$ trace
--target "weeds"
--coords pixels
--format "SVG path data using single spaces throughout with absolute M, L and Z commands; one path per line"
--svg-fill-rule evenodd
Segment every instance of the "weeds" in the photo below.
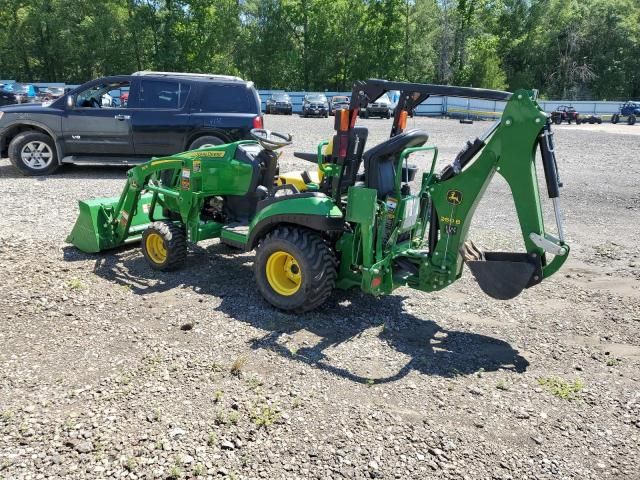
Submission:
M 196 464 L 193 468 L 192 472 L 195 477 L 198 477 L 203 475 L 207 472 L 206 471 L 205 467 L 201 464 Z
M 214 395 L 214 401 L 215 403 L 219 403 L 222 399 L 223 395 L 223 391 L 221 390 L 217 390 Z
M 235 360 L 231 366 L 230 370 L 231 374 L 235 375 L 236 376 L 240 376 L 242 372 L 242 371 L 246 364 L 248 359 L 246 355 L 242 355 Z
M 583 390 L 584 384 L 582 380 L 578 379 L 572 382 L 567 381 L 561 378 L 555 377 L 549 377 L 547 378 L 539 378 L 537 382 L 551 393 L 557 397 L 566 400 L 570 400 L 574 399 L 576 394 Z
M 132 472 L 136 469 L 138 465 L 136 459 L 133 457 L 129 457 L 126 461 L 126 462 L 124 466 L 127 471 Z
M 615 358 L 608 358 L 606 362 L 606 365 L 610 367 L 612 367 L 616 366 L 620 364 L 620 360 L 619 360 Z
M 279 415 L 276 409 L 269 406 L 265 406 L 258 412 L 252 412 L 252 419 L 256 425 L 260 428 L 264 428 L 268 427 L 274 423 L 277 419 Z
M 501 380 L 496 386 L 497 389 L 500 390 L 504 391 L 508 391 L 509 388 L 504 380 Z
M 83 288 L 84 286 L 82 282 L 78 279 L 76 278 L 72 278 L 74 279 L 69 280 L 67 284 L 68 288 L 71 290 L 79 290 Z
M 207 445 L 210 447 L 215 446 L 217 442 L 217 436 L 214 432 L 210 432 L 207 437 Z

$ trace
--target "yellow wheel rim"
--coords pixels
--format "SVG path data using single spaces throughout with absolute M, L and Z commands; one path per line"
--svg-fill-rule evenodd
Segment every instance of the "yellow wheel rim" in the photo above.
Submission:
M 152 232 L 146 238 L 145 245 L 148 256 L 154 263 L 159 264 L 163 264 L 166 260 L 167 256 L 167 252 L 165 247 L 164 240 L 158 233 Z
M 269 256 L 266 265 L 266 274 L 268 282 L 274 291 L 279 294 L 285 296 L 290 296 L 296 293 L 300 288 L 302 281 L 301 269 L 295 257 L 284 251 L 277 251 Z

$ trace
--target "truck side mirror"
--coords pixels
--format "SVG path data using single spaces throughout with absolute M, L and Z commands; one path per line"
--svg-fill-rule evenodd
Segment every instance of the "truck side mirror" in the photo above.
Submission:
M 75 104 L 75 100 L 73 96 L 68 94 L 66 102 L 67 107 L 71 109 L 74 108 Z

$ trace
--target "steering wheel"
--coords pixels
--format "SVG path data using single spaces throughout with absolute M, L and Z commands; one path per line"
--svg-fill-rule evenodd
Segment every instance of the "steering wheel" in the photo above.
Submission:
M 92 106 L 93 107 L 98 108 L 102 108 L 102 106 L 100 102 L 94 97 L 91 97 L 90 102 Z
M 256 139 L 263 148 L 267 150 L 273 151 L 291 144 L 292 142 L 292 136 L 289 134 L 283 134 L 264 129 L 252 129 L 250 132 L 252 136 Z

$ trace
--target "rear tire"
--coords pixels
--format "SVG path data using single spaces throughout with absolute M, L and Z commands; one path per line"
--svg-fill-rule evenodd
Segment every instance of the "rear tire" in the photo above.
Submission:
M 337 261 L 333 252 L 318 233 L 295 227 L 279 227 L 267 235 L 260 243 L 257 249 L 254 265 L 254 272 L 258 288 L 265 300 L 275 307 L 288 312 L 302 313 L 315 309 L 326 301 L 335 286 Z
M 619 116 L 618 114 L 614 114 L 611 119 L 611 123 L 613 124 L 617 124 L 619 120 Z
M 48 135 L 37 131 L 26 131 L 13 138 L 9 145 L 8 152 L 10 160 L 14 167 L 24 175 L 31 176 L 37 176 L 50 174 L 59 168 L 57 154 L 54 142 Z
M 224 140 L 216 136 L 210 135 L 202 136 L 195 139 L 189 146 L 188 150 L 194 150 L 200 148 L 206 148 L 212 146 L 222 145 L 226 143 Z
M 185 262 L 187 254 L 187 247 L 186 236 L 183 227 L 176 223 L 168 221 L 158 221 L 151 224 L 144 232 L 142 238 L 142 250 L 145 258 L 152 269 L 162 271 L 171 271 L 179 269 Z
M 556 116 L 553 120 L 556 125 L 560 125 L 562 122 L 562 121 L 561 117 Z
M 635 115 L 630 115 L 627 121 L 628 125 L 634 125 L 636 123 L 636 119 Z

